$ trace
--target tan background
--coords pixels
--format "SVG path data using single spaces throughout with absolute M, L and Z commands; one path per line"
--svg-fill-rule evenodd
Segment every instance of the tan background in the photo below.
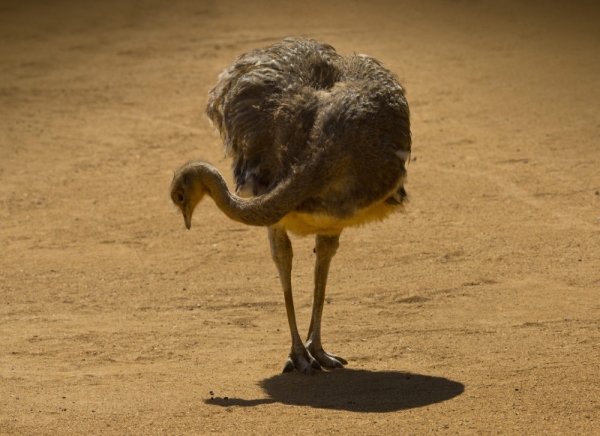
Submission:
M 600 434 L 600 7 L 596 1 L 305 1 L 299 2 L 193 1 L 1 1 L 0 13 L 0 434 L 332 434 Z M 290 343 L 283 300 L 264 229 L 245 227 L 227 220 L 209 200 L 199 206 L 190 233 L 168 198 L 173 171 L 188 160 L 207 159 L 229 176 L 229 163 L 221 154 L 220 141 L 203 114 L 207 93 L 220 71 L 240 53 L 290 35 L 312 37 L 330 43 L 342 53 L 369 53 L 398 74 L 408 91 L 413 123 L 413 154 L 407 187 L 411 200 L 407 212 L 379 224 L 344 232 L 331 272 L 324 319 L 324 346 L 350 360 L 345 370 L 316 375 L 280 374 Z M 311 301 L 313 238 L 295 239 L 294 285 L 300 326 L 306 332 Z

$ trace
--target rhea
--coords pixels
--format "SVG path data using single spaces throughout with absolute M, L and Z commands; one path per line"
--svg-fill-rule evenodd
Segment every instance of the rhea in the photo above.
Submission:
M 330 263 L 338 248 L 340 235 L 344 228 L 381 220 L 390 214 L 403 208 L 407 196 L 404 186 L 411 147 L 409 108 L 404 91 L 396 76 L 371 57 L 360 54 L 341 56 L 332 46 L 309 39 L 288 38 L 269 46 L 242 54 L 221 74 L 210 92 L 206 112 L 223 139 L 226 154 L 232 158 L 235 193 L 231 192 L 221 174 L 206 162 L 190 162 L 177 171 L 171 184 L 171 199 L 181 209 L 187 229 L 191 227 L 193 212 L 205 195 L 211 197 L 226 216 L 240 223 L 267 228 L 271 251 L 283 290 L 291 337 L 291 350 L 283 372 L 296 370 L 309 375 L 323 368 L 342 368 L 348 361 L 324 350 L 321 335 L 321 324 L 326 286 Z M 313 308 L 306 343 L 302 340 L 298 330 L 293 303 L 291 276 L 293 251 L 288 232 L 303 236 L 314 234 L 316 257 Z

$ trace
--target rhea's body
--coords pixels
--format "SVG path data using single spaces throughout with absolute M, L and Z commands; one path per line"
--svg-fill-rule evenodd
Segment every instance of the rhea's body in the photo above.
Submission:
M 323 350 L 320 331 L 326 283 L 330 262 L 338 247 L 340 234 L 344 228 L 382 219 L 402 207 L 406 197 L 404 186 L 411 145 L 409 110 L 403 89 L 394 75 L 374 59 L 365 55 L 340 56 L 331 46 L 313 40 L 289 38 L 267 47 L 248 52 L 238 57 L 220 76 L 209 96 L 207 114 L 221 133 L 226 152 L 233 160 L 235 194 L 230 192 L 223 178 L 214 167 L 202 162 L 187 164 L 176 173 L 171 188 L 171 198 L 181 209 L 188 229 L 196 206 L 207 193 L 229 218 L 250 225 L 268 227 L 272 255 L 278 270 L 284 294 L 293 347 L 284 371 L 296 369 L 309 375 L 321 367 L 340 368 L 347 361 Z M 302 343 L 296 324 L 291 285 L 292 249 L 287 231 L 302 235 L 315 234 L 316 263 L 314 304 L 307 342 Z

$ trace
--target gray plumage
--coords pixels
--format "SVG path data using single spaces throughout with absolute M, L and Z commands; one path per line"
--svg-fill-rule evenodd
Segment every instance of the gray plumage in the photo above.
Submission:
M 238 193 L 245 187 L 253 196 L 267 192 L 305 165 L 320 160 L 324 177 L 315 193 L 300 204 L 296 210 L 319 213 L 344 218 L 386 196 L 393 202 L 401 201 L 407 194 L 398 184 L 405 174 L 404 160 L 398 158 L 398 152 L 409 155 L 411 147 L 409 112 L 403 89 L 394 75 L 373 58 L 363 55 L 341 56 L 329 45 L 308 39 L 289 38 L 265 48 L 250 51 L 240 56 L 221 74 L 215 87 L 210 91 L 207 114 L 222 135 L 227 155 L 233 158 L 233 173 Z

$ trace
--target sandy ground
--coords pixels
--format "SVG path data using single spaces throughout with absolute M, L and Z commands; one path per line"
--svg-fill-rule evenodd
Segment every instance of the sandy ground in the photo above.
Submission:
M 363 434 L 555 434 L 600 435 L 600 49 L 600 7 L 597 2 L 443 1 L 410 2 L 306 1 L 302 2 L 186 1 L 0 1 L 0 435 Z M 377 225 L 345 231 L 331 269 L 324 320 L 324 345 L 350 362 L 346 369 L 309 376 L 281 373 L 290 342 L 282 296 L 264 228 L 248 228 L 226 219 L 210 200 L 200 205 L 190 232 L 169 200 L 168 189 L 174 170 L 189 160 L 207 159 L 229 177 L 229 161 L 222 156 L 220 141 L 203 114 L 208 92 L 220 71 L 238 54 L 291 35 L 312 37 L 330 43 L 342 53 L 369 53 L 398 74 L 408 91 L 413 123 L 413 154 L 407 187 L 411 200 L 406 212 Z M 312 296 L 313 238 L 295 238 L 294 288 L 300 328 L 306 332 Z

